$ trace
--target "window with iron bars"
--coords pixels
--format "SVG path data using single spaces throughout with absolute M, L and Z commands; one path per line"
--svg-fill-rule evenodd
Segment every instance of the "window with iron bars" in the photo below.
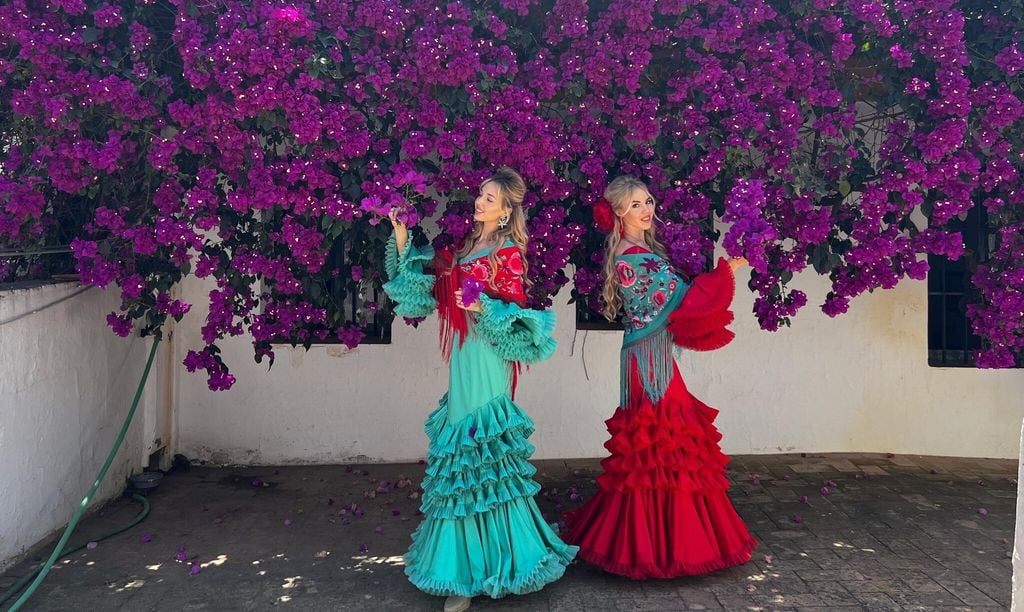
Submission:
M 940 255 L 929 255 L 928 259 L 930 268 L 927 281 L 928 293 L 928 364 L 934 367 L 973 367 L 976 350 L 983 348 L 982 340 L 972 332 L 971 323 L 966 313 L 966 306 L 977 297 L 972 280 L 972 275 L 978 264 L 984 263 L 995 245 L 996 233 L 990 225 L 987 211 L 979 201 L 973 207 L 963 220 L 955 219 L 950 222 L 950 228 L 962 232 L 965 248 L 963 255 L 958 260 L 950 260 Z
M 351 266 L 346 255 L 347 247 L 344 236 L 338 236 L 333 243 L 318 283 L 308 288 L 306 297 L 314 303 L 327 308 L 329 325 L 336 327 L 342 320 L 363 321 L 362 330 L 365 335 L 360 344 L 391 344 L 391 325 L 394 317 L 386 306 L 387 298 L 380 286 L 379 282 L 366 278 L 358 282 L 352 279 Z M 332 334 L 323 340 L 313 339 L 310 344 L 341 344 L 340 340 Z M 272 344 L 292 344 L 288 338 L 279 337 L 272 340 Z

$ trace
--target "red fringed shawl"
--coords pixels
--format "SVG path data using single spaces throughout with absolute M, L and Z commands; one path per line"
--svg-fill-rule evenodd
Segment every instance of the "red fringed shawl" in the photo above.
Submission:
M 517 246 L 506 246 L 497 251 L 497 270 L 492 281 L 487 252 L 458 265 L 453 265 L 455 256 L 451 246 L 436 251 L 433 268 L 436 275 L 434 290 L 440 324 L 440 343 L 443 359 L 449 361 L 456 334 L 461 347 L 469 331 L 470 314 L 456 303 L 455 292 L 460 289 L 462 280 L 471 277 L 486 284 L 482 292 L 490 297 L 524 307 L 526 299 L 523 277 L 525 270 L 521 253 Z M 513 398 L 521 365 L 513 361 L 511 369 L 512 392 Z

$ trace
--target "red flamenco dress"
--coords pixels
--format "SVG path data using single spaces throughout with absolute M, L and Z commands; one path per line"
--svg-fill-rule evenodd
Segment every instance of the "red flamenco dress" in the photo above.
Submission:
M 702 574 L 747 562 L 757 544 L 729 500 L 725 467 L 729 460 L 718 447 L 721 435 L 713 425 L 717 412 L 690 394 L 674 361 L 675 349 L 714 350 L 732 341 L 733 333 L 725 328 L 734 318 L 729 309 L 736 286 L 730 266 L 722 259 L 714 271 L 696 277 L 691 285 L 676 275 L 666 260 L 647 250 L 633 247 L 616 259 L 617 276 L 624 304 L 626 332 L 622 352 L 622 394 L 620 406 L 606 424 L 611 437 L 604 445 L 612 454 L 601 462 L 604 471 L 597 479 L 599 490 L 583 507 L 565 514 L 565 542 L 581 547 L 577 556 L 609 572 L 635 579 L 664 578 Z

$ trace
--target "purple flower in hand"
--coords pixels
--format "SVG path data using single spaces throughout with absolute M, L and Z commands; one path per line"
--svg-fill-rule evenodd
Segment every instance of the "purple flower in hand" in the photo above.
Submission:
M 480 281 L 474 278 L 468 276 L 461 281 L 462 301 L 463 306 L 469 307 L 478 300 L 484 288 L 484 284 Z

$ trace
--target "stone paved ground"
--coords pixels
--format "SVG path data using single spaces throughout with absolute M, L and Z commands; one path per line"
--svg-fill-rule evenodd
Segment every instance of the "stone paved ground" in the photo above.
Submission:
M 1016 482 L 1016 461 L 901 456 L 833 455 L 734 456 L 730 474 L 735 505 L 762 544 L 751 564 L 707 576 L 666 581 L 633 582 L 576 562 L 562 580 L 535 594 L 496 601 L 475 600 L 474 610 L 626 611 L 717 610 L 1007 610 L 1009 602 Z M 402 476 L 419 481 L 421 464 L 264 468 L 197 468 L 169 476 L 151 497 L 152 513 L 141 525 L 75 554 L 55 568 L 25 610 L 150 611 L 209 610 L 440 610 L 442 600 L 419 593 L 404 578 L 400 559 L 416 521 L 415 485 L 396 486 Z M 595 460 L 540 461 L 538 479 L 546 488 L 539 501 L 548 517 L 579 504 L 573 490 L 586 499 L 595 489 L 592 479 L 599 469 Z M 119 499 L 83 522 L 76 533 L 83 539 L 122 523 L 137 512 L 137 503 Z M 51 549 L 42 547 L 0 580 L 1 591 Z M 174 558 L 181 544 L 202 570 L 197 576 Z M 828 480 L 836 485 L 826 497 L 819 490 Z

